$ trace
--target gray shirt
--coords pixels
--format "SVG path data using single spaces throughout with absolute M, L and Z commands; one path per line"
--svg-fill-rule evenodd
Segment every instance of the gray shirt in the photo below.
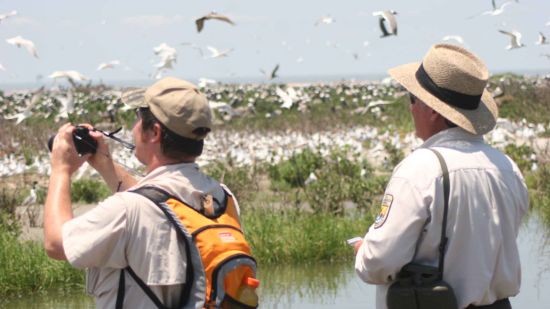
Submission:
M 95 297 L 97 308 L 114 308 L 118 289 L 120 269 L 129 265 L 144 282 L 149 285 L 165 306 L 175 307 L 179 303 L 182 286 L 186 278 L 186 256 L 184 243 L 179 241 L 175 229 L 160 209 L 148 199 L 135 193 L 121 192 L 113 195 L 86 213 L 63 224 L 63 246 L 69 263 L 78 268 L 87 268 L 86 290 Z M 195 163 L 186 163 L 159 167 L 140 180 L 134 188 L 150 185 L 162 188 L 190 205 L 200 205 L 200 199 L 203 193 L 209 193 L 219 200 L 223 200 L 224 193 L 218 182 L 201 173 Z M 127 273 L 126 278 L 126 294 L 124 308 L 152 308 L 156 307 Z

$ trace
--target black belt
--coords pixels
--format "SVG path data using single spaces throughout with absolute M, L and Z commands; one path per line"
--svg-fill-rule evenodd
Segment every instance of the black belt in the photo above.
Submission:
M 473 305 L 469 305 L 466 309 L 482 308 L 483 309 L 510 309 L 512 308 L 510 302 L 508 298 L 504 298 L 493 303 L 494 304 L 478 306 Z

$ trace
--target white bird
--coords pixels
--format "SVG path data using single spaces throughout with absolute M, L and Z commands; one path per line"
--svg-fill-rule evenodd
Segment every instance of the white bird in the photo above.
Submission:
M 520 48 L 526 45 L 520 42 L 522 37 L 521 33 L 517 31 L 513 31 L 511 32 L 502 30 L 498 30 L 499 32 L 509 36 L 511 37 L 510 45 L 507 46 L 506 49 L 511 50 L 511 49 Z
M 233 49 L 228 49 L 221 51 L 211 46 L 207 46 L 207 48 L 211 53 L 210 58 L 214 58 L 227 57 L 228 55 Z
M 234 25 L 234 22 L 231 20 L 226 16 L 219 14 L 215 12 L 212 12 L 208 14 L 195 20 L 196 25 L 198 33 L 199 32 L 201 32 L 204 26 L 204 22 L 211 19 L 218 20 Z
M 17 15 L 17 11 L 16 10 L 12 10 L 11 12 L 3 14 L 0 14 L 0 23 L 4 20 L 10 17 Z
M 331 24 L 335 22 L 335 21 L 332 17 L 327 15 L 320 18 L 315 22 L 315 26 L 318 26 L 320 24 Z
M 62 96 L 56 97 L 59 102 L 60 100 L 61 106 L 61 107 L 58 114 L 56 118 L 58 120 L 61 118 L 68 118 L 70 113 L 71 115 L 74 111 L 74 97 L 73 93 L 74 92 L 69 89 L 66 94 L 66 96 Z
M 203 88 L 210 84 L 216 84 L 217 82 L 216 80 L 200 77 L 199 80 L 198 84 L 199 88 Z
M 98 66 L 97 71 L 103 70 L 106 69 L 112 69 L 116 66 L 120 64 L 120 61 L 118 60 L 113 60 L 108 62 L 102 63 Z
M 29 194 L 23 201 L 21 205 L 22 206 L 29 206 L 34 204 L 37 202 L 37 198 L 36 187 L 37 183 L 38 182 L 34 181 L 31 189 Z
M 498 8 L 496 5 L 495 0 L 492 0 L 492 2 L 493 10 L 483 12 L 481 15 L 489 15 L 494 16 L 502 14 L 504 12 L 504 8 L 508 5 L 512 3 L 511 1 L 506 1 L 508 2 L 502 3 Z
M 382 32 L 381 38 L 382 37 L 386 37 L 392 35 L 397 35 L 397 24 L 396 19 L 394 15 L 397 15 L 397 12 L 392 10 L 387 10 L 385 11 L 380 11 L 372 12 L 373 16 L 378 16 L 379 18 L 379 26 Z
M 31 98 L 27 103 L 24 109 L 20 112 L 16 114 L 3 117 L 6 119 L 16 119 L 15 125 L 19 124 L 24 120 L 32 115 L 32 109 L 38 102 L 41 98 L 42 98 L 43 94 L 44 87 L 41 88 L 34 92 Z
M 548 44 L 547 40 L 543 33 L 541 32 L 539 32 L 538 42 L 537 40 L 536 44 L 539 45 L 543 45 Z
M 165 43 L 161 43 L 161 44 L 153 49 L 154 53 L 160 57 L 160 61 L 154 66 L 158 69 L 155 74 L 155 78 L 158 79 L 162 77 L 162 71 L 173 68 L 173 64 L 177 62 L 177 52 L 175 48 L 169 46 Z
M 51 74 L 48 77 L 56 80 L 60 78 L 65 78 L 73 87 L 76 85 L 75 81 L 81 82 L 90 79 L 77 71 L 73 70 L 68 70 L 66 71 L 55 71 Z
M 17 37 L 10 38 L 6 40 L 6 42 L 12 45 L 19 47 L 25 47 L 30 54 L 36 58 L 39 58 L 35 45 L 32 41 L 25 39 L 24 38 L 20 36 L 15 36 Z
M 281 108 L 290 109 L 293 105 L 295 100 L 299 99 L 298 98 L 296 91 L 292 87 L 288 87 L 286 92 L 279 87 L 276 88 L 276 93 L 283 101 L 282 105 L 281 103 Z
M 304 185 L 308 185 L 318 180 L 318 179 L 314 172 L 311 172 L 308 177 L 304 182 Z
M 447 41 L 452 40 L 456 41 L 461 44 L 464 44 L 464 42 L 463 38 L 459 35 L 447 35 L 442 38 L 443 41 Z

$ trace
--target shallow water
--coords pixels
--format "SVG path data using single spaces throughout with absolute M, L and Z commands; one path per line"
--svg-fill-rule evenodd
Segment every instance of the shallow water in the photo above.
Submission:
M 342 264 L 320 264 L 305 266 L 283 266 L 266 269 L 261 268 L 259 274 L 261 282 L 260 295 L 262 303 L 261 308 L 352 308 L 375 309 L 375 287 L 364 283 L 355 275 L 352 262 Z M 532 217 L 522 226 L 518 240 L 523 271 L 522 276 L 522 289 L 519 295 L 511 299 L 513 308 L 521 308 L 540 309 L 547 308 L 550 303 L 550 249 L 547 233 L 536 217 Z M 34 295 L 24 295 L 10 299 L 0 300 L 0 308 L 31 308 L 94 308 L 93 300 L 81 291 L 62 292 L 58 291 Z

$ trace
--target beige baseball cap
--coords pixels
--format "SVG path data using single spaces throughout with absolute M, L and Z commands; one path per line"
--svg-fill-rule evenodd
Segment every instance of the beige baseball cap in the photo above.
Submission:
M 195 85 L 187 81 L 171 77 L 165 77 L 146 89 L 137 89 L 126 92 L 122 95 L 122 101 L 126 104 L 136 108 L 139 107 L 148 107 L 156 118 L 171 131 L 179 135 L 190 139 L 199 140 L 204 139 L 211 128 L 212 124 L 212 113 L 207 99 L 205 95 L 201 93 Z M 206 131 L 202 130 L 194 131 L 198 128 L 205 128 L 210 129 Z

